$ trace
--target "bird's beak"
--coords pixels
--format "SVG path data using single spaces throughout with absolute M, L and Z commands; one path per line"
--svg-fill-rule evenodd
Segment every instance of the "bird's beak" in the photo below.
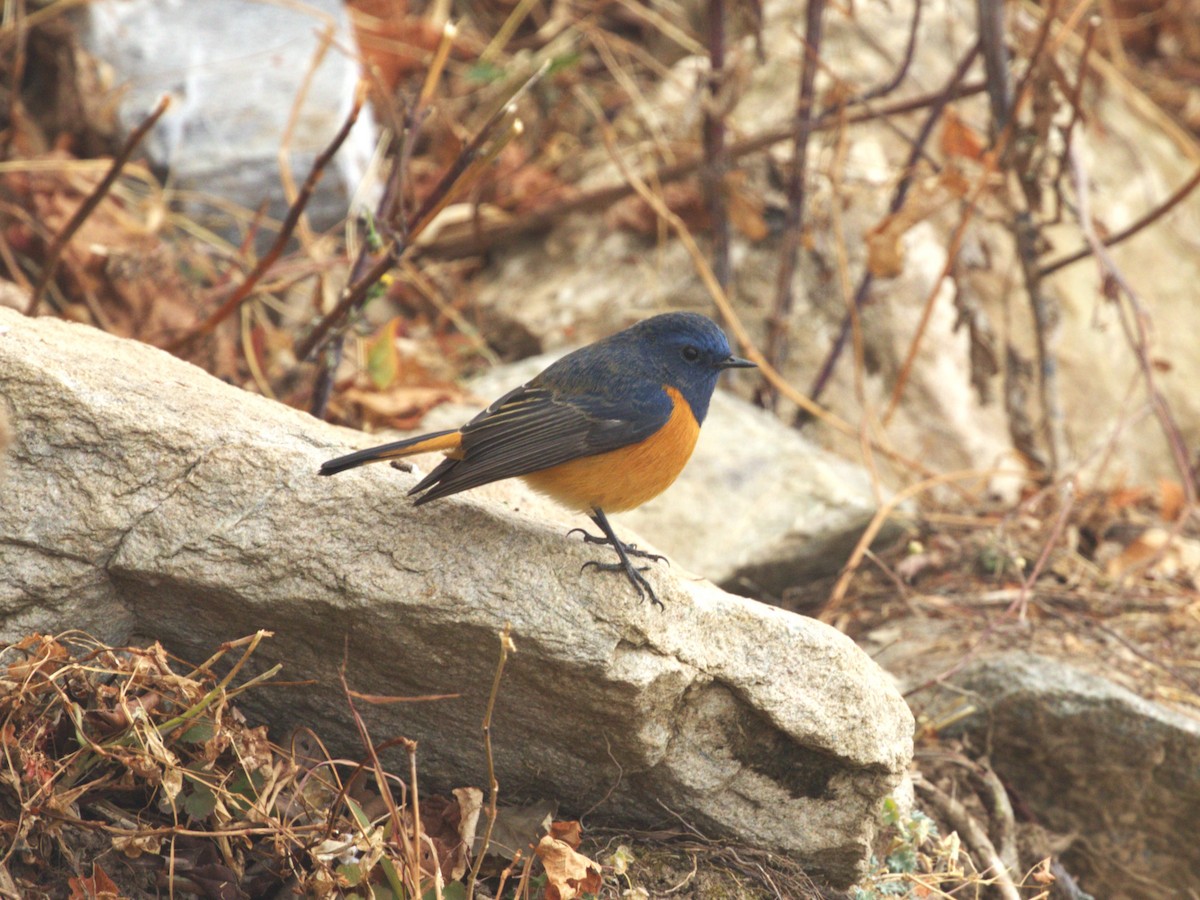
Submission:
M 733 356 L 729 356 L 719 364 L 719 369 L 742 368 L 753 368 L 757 367 L 755 362 Z

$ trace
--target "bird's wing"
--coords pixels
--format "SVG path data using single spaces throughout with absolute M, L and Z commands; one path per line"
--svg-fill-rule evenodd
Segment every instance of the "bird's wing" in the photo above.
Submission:
M 658 431 L 669 419 L 674 405 L 664 390 L 632 403 L 627 395 L 619 401 L 600 395 L 570 396 L 534 381 L 503 396 L 461 429 L 462 440 L 458 458 L 446 459 L 410 492 L 424 493 L 417 502 L 421 503 L 497 480 L 528 474 L 581 457 L 594 455 L 641 441 Z

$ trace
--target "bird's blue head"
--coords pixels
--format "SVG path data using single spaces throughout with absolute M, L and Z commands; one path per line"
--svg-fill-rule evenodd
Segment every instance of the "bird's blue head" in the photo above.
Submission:
M 655 316 L 632 327 L 623 333 L 641 350 L 646 363 L 662 376 L 662 384 L 676 388 L 688 403 L 698 422 L 703 422 L 719 375 L 724 369 L 755 367 L 752 362 L 733 356 L 725 334 L 716 324 L 706 317 L 695 313 L 677 312 Z

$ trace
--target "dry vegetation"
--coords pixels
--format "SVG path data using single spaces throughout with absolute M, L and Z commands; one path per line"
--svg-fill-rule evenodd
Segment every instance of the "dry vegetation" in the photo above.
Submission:
M 1035 153 L 1054 124 L 1028 101 L 1046 90 L 1069 111 L 1092 54 L 1114 66 L 1195 133 L 1200 127 L 1200 12 L 1191 0 L 1112 0 L 1087 24 L 1087 4 L 1043 4 L 1043 28 L 1014 40 L 1016 60 L 988 38 L 973 52 L 1016 72 L 992 142 L 954 115 L 954 99 L 987 89 L 1003 104 L 999 83 L 958 80 L 930 97 L 903 93 L 904 68 L 891 85 L 838 97 L 814 97 L 815 56 L 806 56 L 794 129 L 732 141 L 715 101 L 692 147 L 656 147 L 649 167 L 606 189 L 581 188 L 577 147 L 617 140 L 607 123 L 660 75 L 658 53 L 697 53 L 714 61 L 713 96 L 721 95 L 728 44 L 758 26 L 753 13 L 730 18 L 729 31 L 635 2 L 600 4 L 587 15 L 568 3 L 477 2 L 451 37 L 434 14 L 398 0 L 356 0 L 356 26 L 371 69 L 369 100 L 393 134 L 389 188 L 371 220 L 338 235 L 313 235 L 303 216 L 305 172 L 293 211 L 282 223 L 244 210 L 244 240 L 232 244 L 187 222 L 137 155 L 137 135 L 120 147 L 87 95 L 88 73 L 75 53 L 64 3 L 6 5 L 1 35 L 0 302 L 40 314 L 56 314 L 169 349 L 232 382 L 348 425 L 411 428 L 434 405 L 457 396 L 460 377 L 521 349 L 494 345 L 480 331 L 470 286 L 486 255 L 581 210 L 605 214 L 614 227 L 703 241 L 704 278 L 718 308 L 744 345 L 748 334 L 725 298 L 731 230 L 754 241 L 775 228 L 786 256 L 804 245 L 805 142 L 833 119 L 894 116 L 918 125 L 914 161 L 936 134 L 940 152 L 975 161 L 984 175 L 951 189 L 976 199 L 995 168 L 1022 174 L 1034 212 L 1045 194 L 1069 194 L 1070 160 Z M 72 632 L 26 638 L 1 656 L 0 896 L 205 896 L 468 896 L 475 888 L 465 848 L 490 797 L 470 789 L 451 797 L 418 797 L 419 771 L 383 772 L 366 731 L 359 760 L 329 759 L 315 733 L 279 745 L 236 712 L 239 692 L 270 689 L 268 678 L 236 678 L 262 634 L 227 646 L 194 667 L 156 647 L 113 648 Z M 1179 475 L 1156 493 L 1134 488 L 1074 495 L 1054 428 L 1054 384 L 1041 384 L 1047 423 L 1010 409 L 1013 443 L 1029 463 L 1029 486 L 1017 507 L 991 511 L 970 494 L 951 509 L 927 509 L 900 545 L 873 553 L 864 544 L 837 582 L 804 586 L 779 602 L 825 618 L 858 637 L 914 615 L 945 624 L 950 656 L 963 660 L 1019 622 L 1034 622 L 1037 647 L 1084 657 L 1147 697 L 1197 710 L 1200 620 L 1193 462 L 1164 403 L 1154 411 L 1177 456 Z M 1004 788 L 991 772 L 939 740 L 939 722 L 921 722 L 917 804 L 933 818 L 887 809 L 877 872 L 857 897 L 1042 896 L 1071 882 L 1049 846 L 1041 858 L 1008 858 L 1014 813 L 995 814 Z M 683 822 L 653 835 L 590 835 L 556 822 L 548 838 L 486 868 L 479 894 L 717 897 L 822 895 L 788 860 L 707 840 Z M 774 224 L 738 167 L 768 146 L 791 140 L 801 161 L 784 174 L 785 221 Z M 894 244 L 916 212 L 902 177 L 854 298 L 895 266 Z M 1043 302 L 1037 284 L 1057 261 L 1042 259 L 1036 227 L 1016 234 L 1032 304 Z M 761 402 L 783 397 L 810 411 L 814 403 L 767 366 Z M 745 347 L 767 364 L 786 355 L 787 331 L 768 322 L 762 347 Z M 1085 52 L 1069 66 L 1056 37 L 1072 27 Z M 1106 273 L 1112 302 L 1134 305 L 1116 271 Z M 1196 185 L 1195 178 L 1138 225 L 1145 228 Z M 785 290 L 773 302 L 775 324 L 785 319 L 792 300 Z M 1154 366 L 1134 337 L 1152 392 Z M 853 308 L 829 366 L 852 334 Z M 346 708 L 387 698 L 363 698 L 346 689 Z M 1095 235 L 1089 253 L 1126 235 Z M 810 18 L 839 13 L 813 0 Z

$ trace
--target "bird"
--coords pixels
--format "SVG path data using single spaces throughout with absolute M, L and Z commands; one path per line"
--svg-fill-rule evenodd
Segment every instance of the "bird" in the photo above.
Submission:
M 619 540 L 606 514 L 633 509 L 661 493 L 675 481 L 692 454 L 720 374 L 727 369 L 755 367 L 754 362 L 734 356 L 724 332 L 711 319 L 690 311 L 658 314 L 565 355 L 529 381 L 501 396 L 461 428 L 430 433 L 354 452 L 322 463 L 318 474 L 327 477 L 369 463 L 440 450 L 447 457 L 409 491 L 417 506 L 501 479 L 517 477 L 569 509 L 588 515 L 603 534 L 598 536 L 576 527 L 587 544 L 611 546 L 618 562 L 583 564 L 601 571 L 623 572 L 641 599 L 664 608 L 635 557 L 653 562 L 665 559 Z

